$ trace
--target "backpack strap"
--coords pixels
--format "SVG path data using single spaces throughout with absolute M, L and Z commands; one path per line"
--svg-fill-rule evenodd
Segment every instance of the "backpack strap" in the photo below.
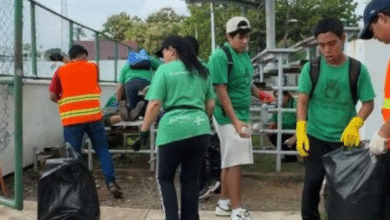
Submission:
M 313 58 L 310 62 L 310 76 L 312 84 L 312 88 L 310 93 L 309 98 L 310 99 L 314 93 L 315 88 L 319 77 L 320 70 L 320 66 L 321 56 L 320 56 Z
M 227 63 L 228 67 L 228 79 L 230 75 L 233 68 L 233 61 L 232 54 L 230 52 L 229 48 L 227 46 L 223 45 L 220 48 L 224 51 L 227 57 L 228 61 Z M 226 113 L 223 108 L 222 106 L 222 112 L 225 117 L 227 117 L 226 114 Z
M 227 48 L 224 44 L 222 47 L 221 45 L 221 48 L 225 53 L 227 57 L 228 61 L 228 76 L 229 76 L 232 70 L 233 66 L 233 60 L 232 55 L 229 50 L 228 47 Z
M 358 96 L 357 87 L 359 76 L 360 76 L 361 62 L 351 57 L 349 57 L 350 61 L 349 68 L 349 78 L 350 90 L 351 94 L 354 104 L 356 104 L 358 100 Z

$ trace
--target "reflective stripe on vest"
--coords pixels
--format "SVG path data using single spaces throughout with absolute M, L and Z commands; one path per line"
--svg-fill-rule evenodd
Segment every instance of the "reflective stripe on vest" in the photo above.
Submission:
M 62 98 L 58 101 L 60 117 L 62 121 L 62 125 L 65 126 L 80 124 L 98 121 L 102 119 L 102 115 L 100 107 L 100 88 L 98 84 L 98 73 L 96 64 L 80 61 L 76 61 L 67 64 L 59 69 L 59 77 L 61 81 L 63 92 Z
M 384 100 L 382 108 L 382 115 L 383 119 L 385 122 L 389 119 L 390 113 L 390 99 L 388 98 Z

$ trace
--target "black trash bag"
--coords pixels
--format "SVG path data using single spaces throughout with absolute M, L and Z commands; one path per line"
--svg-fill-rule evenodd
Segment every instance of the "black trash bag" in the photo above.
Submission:
M 100 211 L 99 200 L 94 180 L 81 156 L 73 150 L 70 146 L 66 146 L 64 158 L 54 159 L 47 160 L 44 172 L 38 182 L 38 220 L 100 220 Z
M 208 160 L 208 168 L 212 177 L 217 180 L 220 181 L 221 169 L 221 158 L 220 145 L 220 141 L 218 136 L 216 132 L 215 134 L 211 136 L 210 141 L 209 147 L 206 154 L 207 158 L 205 159 Z
M 216 133 L 210 137 L 210 142 L 208 147 L 204 158 L 202 161 L 200 172 L 199 181 L 199 185 L 200 189 L 204 188 L 205 187 L 211 182 L 214 180 L 220 181 L 221 169 L 220 143 L 219 140 L 217 133 Z
M 390 219 L 384 217 L 385 209 L 385 199 L 389 197 L 388 188 L 388 170 L 387 165 L 389 162 L 388 155 L 371 156 L 369 150 L 362 147 L 347 150 L 343 148 L 333 151 L 323 156 L 323 161 L 325 169 L 329 193 L 329 201 L 327 201 L 328 220 L 373 220 Z

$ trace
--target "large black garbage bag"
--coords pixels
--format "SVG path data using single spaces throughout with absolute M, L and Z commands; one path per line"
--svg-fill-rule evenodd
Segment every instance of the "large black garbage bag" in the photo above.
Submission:
M 89 171 L 82 157 L 69 146 L 66 146 L 66 158 L 54 159 L 47 160 L 44 172 L 38 182 L 38 220 L 100 220 L 100 211 L 98 195 L 94 180 Z
M 361 147 L 347 150 L 342 148 L 329 153 L 323 156 L 323 161 L 326 172 L 327 183 L 329 191 L 328 212 L 328 216 L 329 220 L 373 220 L 390 219 L 384 216 L 385 210 L 388 206 L 385 202 L 389 196 L 388 190 L 389 176 L 387 165 L 389 165 L 388 155 L 371 156 L 368 149 Z

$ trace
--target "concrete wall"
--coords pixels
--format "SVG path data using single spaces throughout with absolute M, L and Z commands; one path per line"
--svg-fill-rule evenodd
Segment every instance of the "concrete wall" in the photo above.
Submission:
M 23 155 L 24 167 L 33 163 L 33 147 L 40 149 L 47 147 L 54 147 L 63 144 L 62 128 L 58 113 L 57 105 L 49 100 L 49 95 L 48 88 L 50 81 L 36 80 L 25 80 L 23 88 L 23 148 L 24 150 Z M 14 144 L 14 100 L 11 86 L 0 85 L 0 165 L 4 176 L 14 171 L 13 166 Z M 111 83 L 103 83 L 101 85 L 102 91 L 101 102 L 103 106 L 110 96 L 114 94 L 115 90 L 115 84 Z
M 348 48 L 347 54 L 352 57 L 356 58 L 366 65 L 371 75 L 373 85 L 376 95 L 374 102 L 375 106 L 373 112 L 367 120 L 361 130 L 361 136 L 362 140 L 365 139 L 370 140 L 373 133 L 379 129 L 383 123 L 381 113 L 381 109 L 383 102 L 384 80 L 385 82 L 387 64 L 390 56 L 390 45 L 386 45 L 375 40 L 364 41 L 362 40 L 356 40 L 349 43 Z M 357 109 L 361 108 L 361 103 L 358 103 Z

